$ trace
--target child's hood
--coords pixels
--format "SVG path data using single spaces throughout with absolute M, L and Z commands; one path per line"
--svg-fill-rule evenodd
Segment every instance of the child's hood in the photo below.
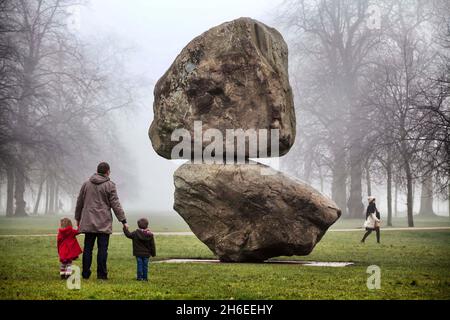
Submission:
M 136 235 L 138 239 L 143 240 L 148 240 L 152 238 L 153 237 L 153 233 L 148 229 L 142 230 L 144 229 L 137 229 L 136 231 Z
M 74 229 L 70 226 L 69 226 L 65 228 L 59 228 L 58 233 L 64 237 L 71 236 L 69 235 L 73 234 Z

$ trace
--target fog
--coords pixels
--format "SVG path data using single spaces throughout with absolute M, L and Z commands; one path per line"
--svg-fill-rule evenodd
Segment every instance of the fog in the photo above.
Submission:
M 122 41 L 122 45 L 131 50 L 127 65 L 131 72 L 140 77 L 144 75 L 149 81 L 142 104 L 138 110 L 117 121 L 120 132 L 121 141 L 131 156 L 130 167 L 136 171 L 136 184 L 132 189 L 132 200 L 122 197 L 122 201 L 126 210 L 149 210 L 159 212 L 172 212 L 173 200 L 173 173 L 180 164 L 180 161 L 164 159 L 157 155 L 151 146 L 147 133 L 150 124 L 153 118 L 153 86 L 169 67 L 178 54 L 188 42 L 213 26 L 244 16 L 248 16 L 270 24 L 270 13 L 280 1 L 259 0 L 241 1 L 237 0 L 225 1 L 209 1 L 205 0 L 187 1 L 158 1 L 136 0 L 129 1 L 113 0 L 95 0 L 81 10 L 80 32 L 87 37 L 96 36 L 100 34 L 113 36 L 118 41 Z M 114 165 L 114 159 L 104 159 Z M 118 186 L 126 182 L 118 180 Z M 114 181 L 114 172 L 111 177 Z
M 409 227 L 414 225 L 413 216 L 418 214 L 427 217 L 449 214 L 450 178 L 450 77 L 450 2 L 443 0 L 424 1 L 406 0 L 324 0 L 247 0 L 211 1 L 85 0 L 81 5 L 73 0 L 35 0 L 22 3 L 9 0 L 0 3 L 2 54 L 0 82 L 0 212 L 12 216 L 72 213 L 80 185 L 94 173 L 99 162 L 105 161 L 111 164 L 111 178 L 117 184 L 121 202 L 128 213 L 140 211 L 173 214 L 173 173 L 183 161 L 171 161 L 158 156 L 152 147 L 147 131 L 153 119 L 153 86 L 170 66 L 178 54 L 192 39 L 213 27 L 240 17 L 254 18 L 280 31 L 289 47 L 289 76 L 293 94 L 296 119 L 296 139 L 288 154 L 279 159 L 257 159 L 292 177 L 303 180 L 336 202 L 345 218 L 363 219 L 368 196 L 376 196 L 382 213 L 391 225 L 392 218 L 407 218 Z

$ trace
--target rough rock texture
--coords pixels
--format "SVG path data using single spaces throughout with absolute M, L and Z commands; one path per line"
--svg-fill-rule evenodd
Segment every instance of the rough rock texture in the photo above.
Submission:
M 154 92 L 154 119 L 149 130 L 149 135 L 156 152 L 163 157 L 170 159 L 173 146 L 179 142 L 171 142 L 171 134 L 175 128 L 184 128 L 190 131 L 193 138 L 193 121 L 203 121 L 203 132 L 209 128 L 219 129 L 225 137 L 225 129 L 280 129 L 279 148 L 280 155 L 287 153 L 295 140 L 295 117 L 292 92 L 288 78 L 288 52 L 287 45 L 278 31 L 250 18 L 241 18 L 214 27 L 191 41 L 181 52 L 168 70 L 157 82 Z M 267 150 L 270 155 L 270 139 Z M 187 159 L 192 155 L 182 155 Z M 204 141 L 203 148 L 209 143 Z
M 311 187 L 297 180 L 292 179 L 262 164 L 202 164 L 198 165 L 189 163 L 183 165 L 174 173 L 175 191 L 174 209 L 182 216 L 196 236 L 210 248 L 221 260 L 230 262 L 261 261 L 277 256 L 308 255 L 327 230 L 339 217 L 341 213 L 335 203 Z M 261 168 L 271 171 L 272 175 L 261 175 Z

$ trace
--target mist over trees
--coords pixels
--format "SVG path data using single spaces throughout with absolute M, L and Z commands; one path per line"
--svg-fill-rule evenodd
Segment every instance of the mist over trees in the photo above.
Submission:
M 434 215 L 433 199 L 448 200 L 450 196 L 449 178 L 450 174 L 450 2 L 445 0 L 286 0 L 269 14 L 270 24 L 280 30 L 289 46 L 291 83 L 294 93 L 298 127 L 296 141 L 290 153 L 280 159 L 284 170 L 315 186 L 332 197 L 342 210 L 344 217 L 362 219 L 366 195 L 374 195 L 386 206 L 387 224 L 391 225 L 406 197 L 408 225 L 414 226 L 414 214 Z M 72 0 L 0 0 L 0 212 L 13 216 L 52 214 L 70 210 L 66 205 L 77 195 L 80 185 L 93 171 L 92 163 L 103 160 L 115 160 L 114 172 L 133 180 L 126 146 L 120 145 L 114 119 L 133 109 L 137 103 L 139 85 L 127 75 L 127 51 L 110 39 L 98 34 L 95 39 L 82 37 L 71 25 L 72 8 L 81 2 Z M 383 197 L 375 193 L 383 189 Z
M 71 27 L 71 8 L 80 3 L 70 0 L 0 0 L 0 109 L 0 185 L 3 190 L 0 195 L 6 194 L 6 201 L 0 198 L 0 206 L 6 202 L 6 216 L 23 216 L 40 213 L 55 214 L 62 211 L 62 197 L 74 200 L 81 184 L 95 169 L 87 165 L 90 159 L 106 160 L 114 154 L 121 154 L 121 161 L 126 161 L 126 156 L 117 140 L 115 128 L 112 123 L 112 111 L 119 109 L 128 109 L 133 106 L 135 84 L 127 79 L 123 66 L 123 52 L 106 39 L 93 42 L 83 41 Z M 27 195 L 35 203 L 26 203 Z
M 374 181 L 386 187 L 387 221 L 391 226 L 393 213 L 397 211 L 398 193 L 406 193 L 408 226 L 414 226 L 413 211 L 414 197 L 419 195 L 414 186 L 420 185 L 421 203 L 419 213 L 423 215 L 433 215 L 433 197 L 449 198 L 450 110 L 449 87 L 450 61 L 450 4 L 446 1 L 390 0 L 383 1 L 335 0 L 311 0 L 295 1 L 287 0 L 279 7 L 276 22 L 282 29 L 290 47 L 290 71 L 298 118 L 298 141 L 290 154 L 281 160 L 287 171 L 308 182 L 317 181 L 324 192 L 324 185 L 331 184 L 331 196 L 342 209 L 344 217 L 364 218 L 363 195 L 371 195 Z

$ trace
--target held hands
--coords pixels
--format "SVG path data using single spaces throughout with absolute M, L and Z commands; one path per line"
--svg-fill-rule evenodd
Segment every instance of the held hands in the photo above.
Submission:
M 129 228 L 128 224 L 126 223 L 123 224 L 123 229 L 124 229 L 128 230 Z

